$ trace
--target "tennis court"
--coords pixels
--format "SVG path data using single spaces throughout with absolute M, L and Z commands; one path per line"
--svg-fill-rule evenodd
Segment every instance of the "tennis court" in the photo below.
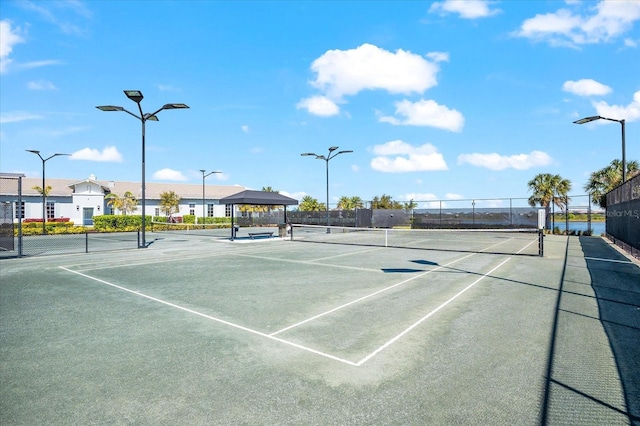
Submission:
M 639 419 L 638 349 L 629 343 L 640 336 L 638 290 L 640 268 L 597 237 L 546 237 L 545 256 L 517 253 L 537 240 L 498 241 L 513 254 L 497 253 L 494 240 L 481 247 L 457 241 L 460 250 L 386 247 L 335 234 L 323 244 L 278 238 L 251 239 L 169 233 L 149 233 L 150 247 L 145 249 L 0 261 L 1 377 L 0 423 L 10 424 L 362 424 L 577 424 L 628 424 Z M 605 319 L 614 306 L 627 309 L 627 314 Z M 603 280 L 609 280 L 606 298 L 597 294 Z M 617 333 L 616 343 L 610 338 L 612 325 Z

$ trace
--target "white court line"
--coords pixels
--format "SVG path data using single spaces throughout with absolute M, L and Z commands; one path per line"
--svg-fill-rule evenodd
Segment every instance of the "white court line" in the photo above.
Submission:
M 405 280 L 360 298 L 337 307 L 304 320 L 277 331 L 271 334 L 272 336 L 294 328 L 342 309 L 362 301 L 403 284 L 423 276 L 439 269 L 447 267 L 455 263 L 480 253 L 480 252 L 467 255 L 448 263 L 444 265 L 441 265 L 436 268 L 429 270 Z M 505 242 L 500 242 L 481 250 L 488 250 L 496 246 L 504 243 Z M 344 267 L 351 269 L 362 269 L 364 268 Z M 526 247 L 522 248 L 518 253 L 527 247 L 532 243 L 529 243 Z M 339 267 L 341 266 L 327 265 L 325 266 Z M 308 261 L 300 262 L 301 263 L 309 263 Z
M 95 277 L 60 266 L 58 267 L 64 270 L 115 288 L 165 305 L 193 314 L 228 326 L 282 343 L 318 355 L 353 366 L 357 366 L 355 362 L 347 360 L 289 341 L 233 323 L 169 302 L 145 294 L 140 292 L 123 287 Z
M 299 260 L 289 259 L 277 258 L 241 253 L 236 253 L 234 254 L 240 257 L 245 257 L 263 260 L 267 260 L 279 262 L 283 262 L 308 265 L 319 266 L 334 268 L 354 270 L 380 273 L 381 269 L 366 268 L 350 266 L 342 265 L 328 264 L 318 263 L 314 260 Z
M 479 278 L 474 282 L 462 290 L 442 304 L 432 311 L 417 321 L 409 327 L 391 339 L 355 364 L 359 367 L 368 361 L 402 337 L 416 327 L 443 308 L 474 286 L 483 279 L 499 268 L 512 258 L 507 258 L 502 262 L 491 270 Z
M 584 259 L 589 260 L 599 261 L 616 263 L 631 264 L 633 264 L 633 262 L 625 260 L 619 260 L 600 258 L 588 257 L 584 257 Z
M 367 296 L 304 321 L 295 325 L 271 334 L 261 332 L 178 305 L 154 297 L 134 290 L 129 289 L 89 275 L 60 266 L 58 267 L 66 271 L 141 297 L 217 322 L 256 335 L 285 344 L 292 347 L 349 365 L 359 367 L 406 334 L 414 328 L 468 290 L 484 278 L 496 270 L 510 259 L 510 257 L 497 266 L 434 310 L 392 339 L 358 362 L 354 362 L 295 343 L 275 336 L 278 333 L 332 312 L 355 303 L 372 295 Z M 463 257 L 403 281 L 392 286 L 381 290 L 373 294 L 379 293 L 425 275 L 433 271 L 447 266 L 475 255 L 479 253 L 473 253 Z M 482 250 L 487 250 L 502 243 L 498 243 Z M 251 257 L 251 256 L 241 253 L 231 253 L 233 254 Z M 266 258 L 270 260 L 284 260 L 282 259 Z M 308 262 L 296 262 L 299 263 L 310 263 Z
M 339 254 L 336 255 L 313 259 L 308 260 L 307 262 L 316 262 L 330 259 L 358 254 L 366 253 L 368 252 L 381 250 L 381 249 L 385 247 L 375 247 L 375 248 L 364 250 L 358 251 Z
M 248 251 L 260 253 L 272 251 L 267 249 L 255 251 L 248 247 L 238 248 L 238 251 L 229 251 L 208 253 L 204 252 L 199 252 L 195 253 L 191 251 L 188 254 L 182 255 L 171 254 L 169 259 L 159 257 L 157 253 L 147 251 L 148 255 L 148 259 L 143 259 L 139 261 L 130 263 L 123 263 L 121 259 L 102 262 L 98 265 L 94 262 L 90 263 L 74 264 L 75 270 L 90 271 L 95 270 L 110 269 L 114 267 L 126 267 L 148 265 L 171 262 L 182 262 L 190 260 L 196 260 L 238 255 Z M 85 265 L 93 265 L 90 267 L 85 267 Z
M 475 254 L 471 254 L 453 261 L 409 278 L 405 280 L 377 291 L 364 296 L 360 298 L 319 314 L 287 327 L 270 334 L 272 336 L 294 328 L 342 309 L 360 302 L 369 298 L 387 291 L 394 288 L 438 270 L 446 267 L 464 259 L 472 256 Z

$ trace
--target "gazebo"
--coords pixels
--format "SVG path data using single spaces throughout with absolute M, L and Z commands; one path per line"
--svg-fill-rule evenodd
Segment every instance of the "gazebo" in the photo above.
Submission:
M 276 192 L 270 192 L 250 190 L 247 190 L 219 199 L 220 204 L 243 205 L 255 205 L 284 206 L 284 219 L 286 224 L 286 205 L 297 205 L 298 201 L 292 198 L 280 194 Z M 233 240 L 235 236 L 234 217 L 234 210 L 232 207 L 231 212 L 231 239 Z

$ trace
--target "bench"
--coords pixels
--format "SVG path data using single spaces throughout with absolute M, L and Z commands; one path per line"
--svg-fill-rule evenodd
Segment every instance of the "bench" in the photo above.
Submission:
M 254 239 L 255 236 L 267 236 L 271 238 L 272 237 L 274 232 L 272 231 L 267 231 L 263 232 L 249 232 L 248 234 L 250 238 L 250 239 Z

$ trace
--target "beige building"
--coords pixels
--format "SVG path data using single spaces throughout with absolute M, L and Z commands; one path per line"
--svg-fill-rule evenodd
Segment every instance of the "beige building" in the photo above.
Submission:
M 82 180 L 46 178 L 45 185 L 52 187 L 46 198 L 46 211 L 47 220 L 55 218 L 68 218 L 77 225 L 92 226 L 94 216 L 105 214 L 120 214 L 108 205 L 105 196 L 112 193 L 122 197 L 126 192 L 130 192 L 140 201 L 142 197 L 140 182 L 113 181 L 98 180 L 94 175 Z M 220 205 L 219 199 L 244 191 L 246 187 L 231 185 L 212 185 L 146 182 L 145 205 L 145 215 L 158 216 L 163 215 L 159 207 L 160 193 L 174 191 L 181 199 L 178 212 L 174 216 L 194 215 L 200 217 L 220 217 L 231 216 L 231 205 Z M 33 187 L 42 187 L 42 179 L 22 177 L 22 219 L 41 219 L 43 213 L 42 194 Z M 1 185 L 0 190 L 0 202 L 4 215 L 10 214 L 13 218 L 18 219 L 19 211 L 17 185 Z M 137 210 L 132 214 L 141 215 L 141 203 L 138 202 Z

